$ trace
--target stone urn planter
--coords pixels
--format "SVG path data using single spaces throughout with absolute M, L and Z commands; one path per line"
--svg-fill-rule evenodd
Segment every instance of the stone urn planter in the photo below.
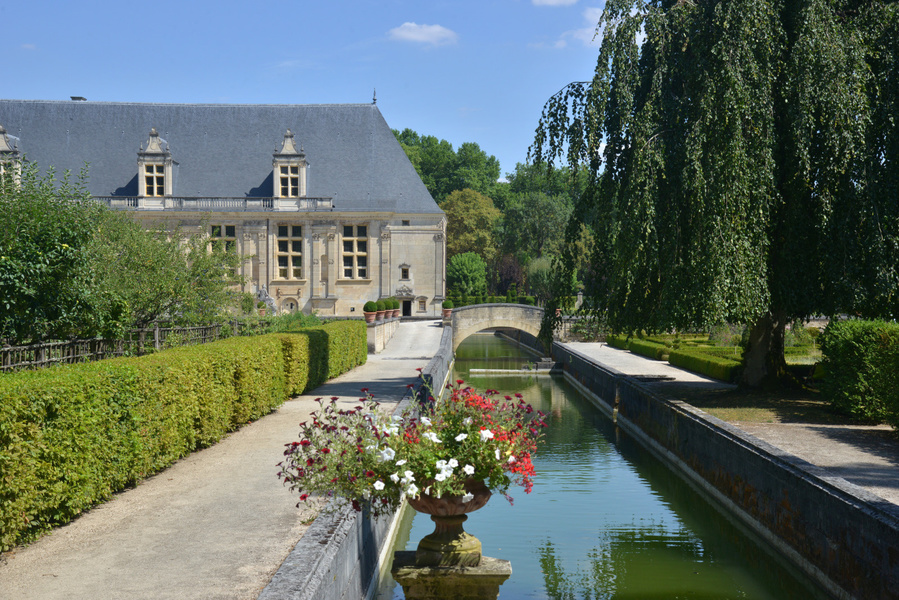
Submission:
M 492 493 L 482 480 L 468 480 L 465 484 L 466 491 L 472 497 L 466 502 L 462 496 L 445 496 L 438 498 L 423 493 L 416 498 L 407 498 L 409 505 L 418 511 L 430 515 L 436 526 L 434 531 L 420 541 L 416 553 L 416 566 L 422 567 L 449 566 L 459 566 L 474 567 L 479 565 L 482 557 L 481 542 L 476 538 L 463 530 L 463 524 L 467 519 L 466 513 L 477 510 L 485 506 Z

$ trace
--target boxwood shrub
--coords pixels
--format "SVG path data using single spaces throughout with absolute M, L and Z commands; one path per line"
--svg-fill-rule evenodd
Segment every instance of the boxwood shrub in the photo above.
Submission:
M 137 358 L 124 358 L 0 375 L 0 552 L 33 538 L 53 525 L 66 522 L 85 509 L 154 472 L 158 472 L 194 450 L 215 443 L 228 432 L 273 410 L 291 394 L 302 392 L 365 361 L 367 350 L 365 325 L 360 321 L 341 321 L 291 333 L 232 338 L 205 345 L 184 347 Z
M 635 339 L 630 339 L 629 348 L 631 352 L 657 360 L 666 360 L 669 354 L 670 350 L 667 346 L 661 343 L 651 341 L 644 339 Z
M 879 422 L 886 421 L 894 427 L 899 427 L 899 324 L 894 322 L 857 320 L 833 321 L 827 327 L 821 336 L 823 357 L 822 365 L 825 375 L 821 383 L 822 396 L 838 410 L 860 419 Z
M 705 375 L 712 378 L 730 382 L 736 381 L 742 370 L 742 361 L 711 355 L 701 351 L 686 349 L 671 349 L 668 356 L 668 362 L 673 365 Z

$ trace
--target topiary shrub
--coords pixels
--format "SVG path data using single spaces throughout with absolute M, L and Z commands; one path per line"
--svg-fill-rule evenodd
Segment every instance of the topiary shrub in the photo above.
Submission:
M 447 299 L 442 302 L 442 308 L 445 309 L 450 309 L 454 308 L 454 303 L 449 299 Z
M 372 301 L 366 301 L 363 307 L 363 311 L 366 312 L 375 312 L 378 310 L 376 302 Z
M 894 322 L 854 320 L 832 321 L 821 334 L 823 358 L 822 365 L 825 376 L 821 383 L 822 396 L 838 410 L 863 420 L 879 422 L 886 421 L 894 427 L 899 427 L 899 324 Z
M 377 301 L 376 302 L 376 309 L 379 313 L 380 312 L 386 311 L 386 305 L 384 301 L 385 300 L 379 300 Z

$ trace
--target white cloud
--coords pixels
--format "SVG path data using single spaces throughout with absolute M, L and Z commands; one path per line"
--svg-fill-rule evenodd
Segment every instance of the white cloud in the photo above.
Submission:
M 574 4 L 579 0 L 532 0 L 533 5 L 538 6 L 568 6 Z
M 564 32 L 556 42 L 554 48 L 563 48 L 567 46 L 568 40 L 576 40 L 587 46 L 599 46 L 601 40 L 601 36 L 597 34 L 597 26 L 603 11 L 603 8 L 589 7 L 584 10 L 582 14 L 587 26 L 583 28 L 568 31 Z
M 389 38 L 395 40 L 430 44 L 436 46 L 455 43 L 458 39 L 458 35 L 453 31 L 439 25 L 420 25 L 411 22 L 407 22 L 389 31 Z

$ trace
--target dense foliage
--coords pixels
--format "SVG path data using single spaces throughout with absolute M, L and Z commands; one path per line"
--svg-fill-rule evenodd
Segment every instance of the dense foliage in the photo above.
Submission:
M 288 394 L 299 393 L 366 361 L 366 334 L 364 324 L 357 321 L 343 321 L 296 332 L 230 339 L 199 346 L 184 347 L 138 358 L 123 358 L 49 369 L 8 374 L 0 378 L 0 505 L 0 551 L 32 538 L 53 525 L 66 522 L 83 510 L 149 474 L 160 470 L 197 448 L 211 445 L 235 428 L 264 415 L 284 401 Z
M 441 205 L 452 192 L 467 189 L 492 197 L 500 175 L 500 164 L 494 156 L 486 154 L 477 143 L 464 142 L 456 152 L 449 141 L 426 135 L 421 135 L 408 128 L 401 132 L 394 130 L 392 131 L 434 199 Z
M 447 287 L 450 294 L 473 296 L 483 295 L 487 293 L 486 272 L 486 264 L 480 256 L 472 251 L 452 256 L 447 265 Z
M 720 322 L 752 323 L 743 382 L 756 385 L 783 374 L 783 340 L 786 323 L 821 313 L 851 312 L 895 318 L 899 315 L 899 182 L 897 125 L 899 33 L 899 6 L 874 0 L 608 0 L 601 20 L 602 42 L 593 81 L 570 84 L 549 100 L 539 124 L 531 156 L 539 162 L 565 158 L 572 170 L 584 169 L 589 179 L 567 230 L 571 242 L 584 222 L 596 232 L 592 263 L 594 276 L 588 287 L 596 311 L 616 330 L 705 328 Z M 572 270 L 576 257 L 571 245 L 565 253 L 565 265 Z
M 858 418 L 875 422 L 887 421 L 895 427 L 899 427 L 899 325 L 895 322 L 856 320 L 834 320 L 827 326 L 822 337 L 824 359 L 823 366 L 826 374 L 821 386 L 823 397 L 840 411 Z
M 16 344 L 74 337 L 114 336 L 124 328 L 142 326 L 161 318 L 178 324 L 211 322 L 239 298 L 229 290 L 239 259 L 235 252 L 223 247 L 209 247 L 204 235 L 186 235 L 178 231 L 146 232 L 126 214 L 113 212 L 92 201 L 84 186 L 84 175 L 75 179 L 67 173 L 58 181 L 52 171 L 42 175 L 35 164 L 25 164 L 20 181 L 3 180 L 0 191 L 0 337 Z

